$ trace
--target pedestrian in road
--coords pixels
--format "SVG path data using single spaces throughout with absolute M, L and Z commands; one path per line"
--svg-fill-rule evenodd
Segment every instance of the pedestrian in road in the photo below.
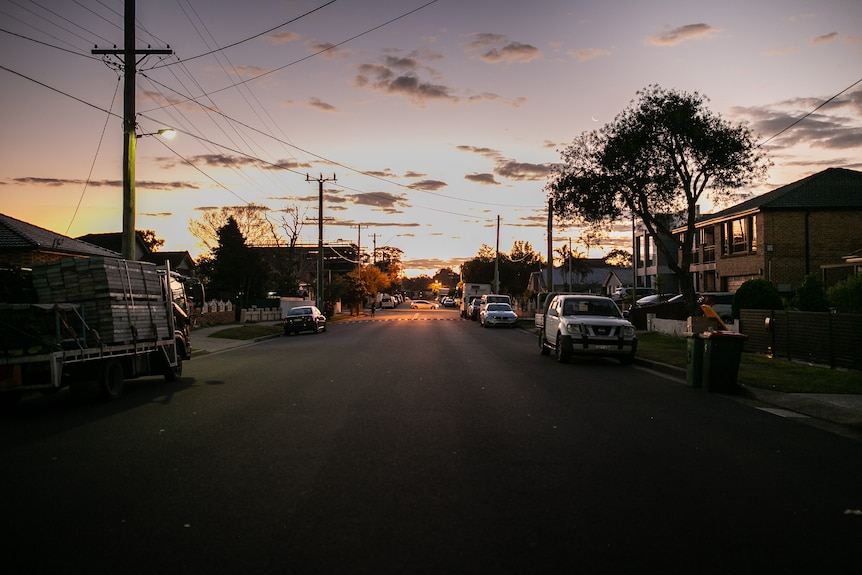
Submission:
M 371 316 L 373 319 L 375 312 L 375 303 L 377 302 L 372 302 L 371 307 Z

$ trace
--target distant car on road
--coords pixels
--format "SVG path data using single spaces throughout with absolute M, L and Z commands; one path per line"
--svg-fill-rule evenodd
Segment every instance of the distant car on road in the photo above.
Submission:
M 480 311 L 480 315 L 479 322 L 482 327 L 500 326 L 515 327 L 517 323 L 518 317 L 510 305 L 506 303 L 490 303 L 486 305 L 485 309 Z
M 300 306 L 290 309 L 288 313 L 283 319 L 284 335 L 291 335 L 293 332 L 297 334 L 303 331 L 311 331 L 315 334 L 326 331 L 326 318 L 322 312 L 315 306 Z
M 447 296 L 442 299 L 441 303 L 443 307 L 455 307 L 455 302 L 453 298 Z
M 437 309 L 439 306 L 439 304 L 430 302 L 426 300 L 419 299 L 417 300 L 411 300 L 411 309 Z

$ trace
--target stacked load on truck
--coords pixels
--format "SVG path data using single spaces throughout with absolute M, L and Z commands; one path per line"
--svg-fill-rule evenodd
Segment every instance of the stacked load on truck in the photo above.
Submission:
M 172 338 L 158 271 L 154 264 L 143 262 L 101 257 L 88 258 L 71 258 L 33 265 L 32 279 L 38 302 L 44 304 L 60 302 L 79 306 L 81 318 L 88 328 L 86 338 L 95 337 L 98 344 L 123 344 Z

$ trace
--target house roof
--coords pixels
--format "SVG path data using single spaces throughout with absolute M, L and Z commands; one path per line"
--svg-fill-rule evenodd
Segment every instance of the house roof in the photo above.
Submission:
M 76 255 L 118 257 L 119 253 L 90 243 L 65 236 L 11 217 L 0 213 L 0 251 L 24 251 L 49 250 L 55 252 Z
M 780 210 L 841 209 L 862 209 L 862 172 L 841 168 L 830 168 L 764 194 L 760 195 L 703 218 L 702 222 L 728 219 L 739 214 L 755 211 Z

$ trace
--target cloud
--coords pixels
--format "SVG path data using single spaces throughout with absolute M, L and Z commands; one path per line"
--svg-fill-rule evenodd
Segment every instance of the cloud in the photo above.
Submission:
M 421 180 L 409 186 L 410 188 L 415 189 L 427 191 L 437 191 L 446 187 L 448 183 L 437 180 Z
M 798 145 L 805 145 L 815 148 L 835 150 L 862 150 L 862 129 L 860 129 L 860 116 L 862 116 L 862 90 L 857 90 L 835 98 L 817 112 L 810 112 L 822 104 L 826 98 L 797 98 L 759 107 L 738 107 L 730 109 L 733 115 L 747 119 L 755 133 L 759 134 L 765 139 L 786 130 L 768 144 L 772 147 L 786 148 Z M 804 115 L 811 114 L 800 121 Z
M 472 182 L 481 184 L 486 185 L 501 185 L 495 178 L 493 174 L 489 173 L 483 173 L 481 174 L 468 174 L 464 176 L 465 179 Z
M 533 45 L 510 41 L 505 35 L 486 33 L 475 33 L 469 36 L 473 39 L 465 46 L 466 54 L 476 57 L 485 62 L 494 64 L 499 63 L 528 63 L 540 57 L 542 52 Z
M 516 107 L 525 102 L 526 98 L 505 99 L 496 94 L 488 92 L 474 92 L 468 88 L 460 91 L 442 82 L 440 72 L 426 62 L 443 59 L 441 55 L 425 50 L 414 50 L 405 56 L 389 54 L 383 55 L 381 62 L 365 63 L 358 65 L 354 83 L 357 88 L 366 89 L 392 96 L 403 96 L 421 106 L 430 102 L 465 103 L 502 101 L 507 104 Z
M 816 45 L 829 42 L 835 40 L 839 35 L 835 32 L 831 32 L 831 33 L 819 36 L 815 38 L 811 41 L 811 44 Z
M 720 30 L 703 23 L 697 24 L 691 24 L 678 27 L 648 39 L 647 44 L 655 46 L 674 46 L 686 41 L 711 37 L 718 33 Z
M 285 31 L 281 32 L 277 32 L 268 36 L 272 43 L 278 44 L 282 44 L 292 42 L 300 39 L 300 35 L 295 32 L 290 32 Z
M 474 153 L 482 156 L 494 161 L 494 174 L 502 178 L 515 181 L 542 181 L 546 180 L 550 170 L 550 164 L 540 164 L 521 162 L 512 159 L 506 158 L 497 150 L 489 148 L 462 145 L 458 145 L 457 149 L 463 151 Z
M 592 60 L 601 57 L 610 56 L 611 52 L 607 49 L 593 48 L 586 48 L 588 49 L 570 50 L 567 53 L 576 59 L 581 62 Z
M 60 187 L 68 185 L 79 186 L 87 185 L 92 188 L 105 187 L 122 188 L 123 184 L 122 180 L 92 180 L 88 181 L 77 179 L 67 179 L 32 177 L 22 177 L 11 180 L 16 184 L 46 186 L 51 187 Z M 158 181 L 136 180 L 135 184 L 136 188 L 169 191 L 191 189 L 200 189 L 199 183 L 184 181 Z
M 314 108 L 324 111 L 329 112 L 333 112 L 338 111 L 335 106 L 325 102 L 318 98 L 312 97 L 309 102 L 307 106 Z

